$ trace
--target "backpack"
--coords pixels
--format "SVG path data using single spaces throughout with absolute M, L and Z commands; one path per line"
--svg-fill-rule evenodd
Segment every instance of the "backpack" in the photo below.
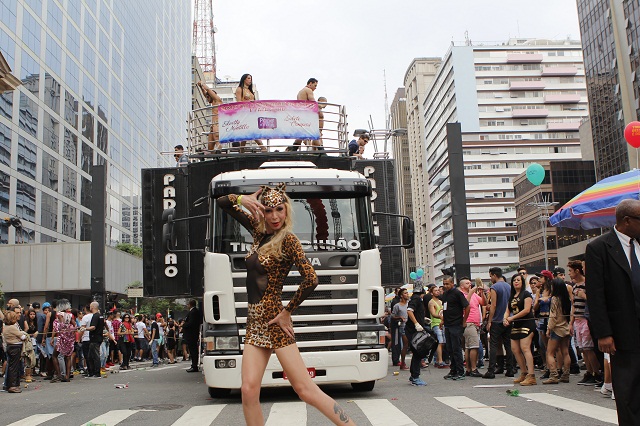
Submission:
M 410 343 L 412 351 L 414 351 L 414 356 L 420 355 L 424 356 L 430 352 L 433 346 L 438 344 L 437 339 L 433 337 L 430 333 L 425 330 L 421 332 L 416 332 L 412 338 Z

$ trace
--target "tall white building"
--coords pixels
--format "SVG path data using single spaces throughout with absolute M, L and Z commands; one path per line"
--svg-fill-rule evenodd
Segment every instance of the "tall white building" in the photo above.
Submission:
M 427 93 L 423 106 L 425 124 L 423 144 L 428 185 L 420 186 L 428 189 L 422 198 L 429 202 L 431 242 L 425 246 L 438 277 L 442 268 L 456 265 L 457 273 L 463 272 L 486 278 L 490 266 L 512 269 L 519 263 L 514 200 L 513 178 L 523 172 L 532 162 L 569 159 L 576 160 L 581 158 L 578 131 L 581 121 L 588 116 L 588 108 L 581 45 L 579 41 L 565 40 L 513 39 L 499 45 L 452 45 Z M 447 123 L 459 123 L 462 131 L 462 162 L 452 168 L 450 162 L 451 141 L 447 138 Z M 454 235 L 455 221 L 466 221 L 468 235 Z M 454 242 L 469 253 L 470 264 L 459 251 L 457 260 L 454 255 Z M 464 175 L 464 185 L 452 189 L 451 182 Z M 464 190 L 461 203 L 451 201 Z
M 411 161 L 407 133 L 407 116 L 405 92 L 404 88 L 398 88 L 390 107 L 389 116 L 390 128 L 395 131 L 392 138 L 393 156 L 395 162 L 396 182 L 399 213 L 410 217 L 414 217 L 413 210 L 413 194 L 411 186 Z M 415 248 L 402 251 L 402 260 L 404 276 L 408 278 L 410 271 L 416 269 Z
M 431 233 L 428 191 L 424 190 L 428 182 L 426 178 L 426 158 L 424 146 L 424 117 L 423 104 L 427 90 L 434 78 L 441 62 L 441 58 L 416 58 L 411 63 L 405 73 L 404 82 L 407 116 L 407 140 L 409 153 L 411 178 L 413 217 L 415 224 L 415 267 L 423 267 L 425 271 L 425 282 L 431 282 L 434 278 L 433 263 L 428 249 L 431 245 Z

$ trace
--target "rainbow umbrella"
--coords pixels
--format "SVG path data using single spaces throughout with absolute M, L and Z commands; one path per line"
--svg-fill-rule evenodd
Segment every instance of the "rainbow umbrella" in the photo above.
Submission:
M 577 195 L 557 211 L 548 219 L 552 226 L 576 229 L 592 229 L 602 227 L 612 227 L 615 223 L 615 208 L 623 199 L 640 199 L 640 170 L 636 169 L 627 172 L 606 178 Z

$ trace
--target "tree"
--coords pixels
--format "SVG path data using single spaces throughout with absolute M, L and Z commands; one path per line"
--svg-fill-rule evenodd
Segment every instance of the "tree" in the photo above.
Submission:
M 141 247 L 128 243 L 119 243 L 114 247 L 117 249 L 128 253 L 139 258 L 143 258 L 143 252 Z

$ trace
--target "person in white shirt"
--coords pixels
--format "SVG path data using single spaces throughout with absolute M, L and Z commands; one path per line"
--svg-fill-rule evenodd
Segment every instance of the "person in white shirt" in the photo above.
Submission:
M 81 339 L 81 346 L 85 363 L 85 375 L 87 375 L 88 367 L 87 361 L 89 354 L 89 348 L 90 342 L 89 333 L 86 329 L 90 325 L 93 315 L 90 311 L 89 305 L 85 305 L 85 313 L 80 322 L 80 328 L 84 329 Z
M 138 356 L 134 359 L 141 362 L 145 349 L 148 336 L 148 332 L 145 324 L 141 316 L 137 314 L 136 318 L 136 322 L 135 326 L 137 330 L 136 341 L 136 348 Z

